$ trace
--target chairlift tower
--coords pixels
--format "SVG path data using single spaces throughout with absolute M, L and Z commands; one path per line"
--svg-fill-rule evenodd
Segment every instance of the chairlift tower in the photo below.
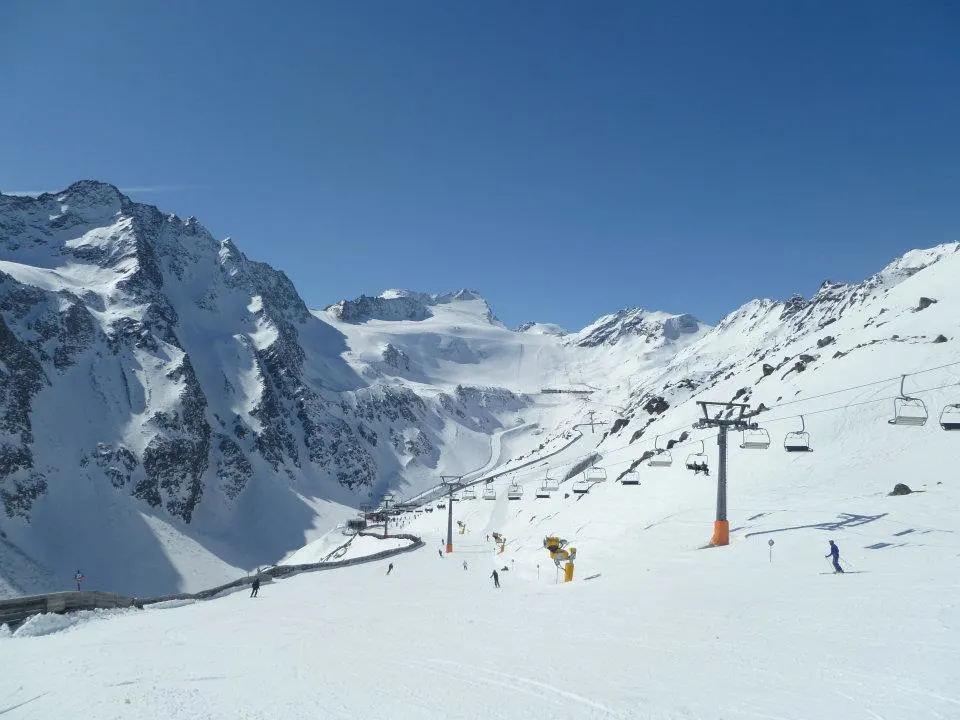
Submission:
M 389 492 L 383 496 L 381 506 L 382 504 L 384 519 L 384 528 L 383 537 L 384 539 L 388 537 L 389 508 L 390 504 L 394 502 L 395 497 L 393 493 Z
M 729 544 L 729 523 L 727 519 L 727 434 L 729 430 L 740 431 L 759 428 L 756 422 L 750 422 L 750 418 L 756 415 L 758 411 L 751 412 L 748 404 L 724 402 L 697 401 L 705 416 L 692 426 L 697 429 L 702 429 L 714 427 L 718 428 L 719 466 L 717 477 L 717 495 L 716 518 L 710 546 L 724 546 Z M 711 417 L 710 408 L 718 408 L 717 417 Z M 732 409 L 733 413 L 725 412 Z
M 462 476 L 441 476 L 441 482 L 447 487 L 448 493 L 448 500 L 447 504 L 448 514 L 448 523 L 447 530 L 446 551 L 448 554 L 453 552 L 452 532 L 453 522 L 453 493 L 461 488 Z
M 594 426 L 608 424 L 604 421 L 595 421 L 593 416 L 597 413 L 594 409 L 587 412 L 589 419 L 589 423 L 583 423 L 585 424 L 589 424 L 591 428 L 591 434 L 594 434 Z

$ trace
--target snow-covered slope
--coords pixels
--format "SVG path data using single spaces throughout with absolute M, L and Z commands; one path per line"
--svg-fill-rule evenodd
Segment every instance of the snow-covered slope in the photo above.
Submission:
M 531 401 L 506 389 L 457 382 L 442 390 L 392 382 L 349 362 L 348 336 L 336 328 L 361 320 L 365 303 L 343 304 L 356 310 L 333 323 L 310 313 L 285 275 L 245 257 L 230 240 L 216 241 L 194 218 L 184 220 L 130 200 L 105 183 L 80 182 L 60 193 L 33 198 L 0 196 L 0 499 L 0 595 L 60 587 L 79 565 L 99 585 L 139 594 L 194 588 L 234 576 L 239 568 L 275 561 L 342 519 L 348 507 L 381 495 L 388 487 L 405 493 L 432 482 L 437 473 L 465 472 L 486 461 L 493 432 Z M 383 302 L 448 309 L 464 321 L 502 330 L 483 300 L 473 293 L 430 296 L 394 293 Z M 473 349 L 435 327 L 422 344 L 438 361 L 471 362 Z M 404 360 L 385 352 L 385 364 Z M 390 316 L 420 317 L 413 311 Z M 443 452 L 454 441 L 458 452 Z
M 765 473 L 781 474 L 821 456 L 820 445 L 848 437 L 858 424 L 843 414 L 815 413 L 839 404 L 894 394 L 894 381 L 801 404 L 814 395 L 949 362 L 956 357 L 959 257 L 956 243 L 909 253 L 861 284 L 826 283 L 813 299 L 753 300 L 712 328 L 687 315 L 626 309 L 604 317 L 576 334 L 542 322 L 508 330 L 476 291 L 430 294 L 398 289 L 309 311 L 284 274 L 248 259 L 229 240 L 217 241 L 198 224 L 130 201 L 108 184 L 85 182 L 40 198 L 0 197 L 0 550 L 0 595 L 64 587 L 78 566 L 96 586 L 139 594 L 198 588 L 232 578 L 243 569 L 279 560 L 330 530 L 357 506 L 391 490 L 409 498 L 447 474 L 474 476 L 516 466 L 521 482 L 538 482 L 545 466 L 571 467 L 588 452 L 599 452 L 613 477 L 650 453 L 656 437 L 682 444 L 703 436 L 689 429 L 698 412 L 691 399 L 737 400 L 771 408 L 763 417 L 774 434 L 798 428 L 802 411 L 818 445 L 815 455 L 755 460 Z M 888 458 L 904 437 L 886 426 L 857 440 L 864 455 Z M 908 392 L 953 382 L 948 368 L 906 380 Z M 831 475 L 850 466 L 839 451 Z M 579 441 L 571 428 L 592 419 Z M 850 418 L 865 418 L 876 406 L 866 405 Z M 939 391 L 930 406 L 950 400 L 949 392 Z

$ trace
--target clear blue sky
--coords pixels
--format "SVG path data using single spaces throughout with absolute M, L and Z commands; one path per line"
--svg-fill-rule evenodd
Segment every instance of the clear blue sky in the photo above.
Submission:
M 536 319 L 578 328 L 604 313 L 632 305 L 694 314 L 711 323 L 752 297 L 813 293 L 823 279 L 860 280 L 906 249 L 960 239 L 960 3 L 889 0 L 739 0 L 591 2 L 584 0 L 350 0 L 305 2 L 73 0 L 6 0 L 0 24 L 0 190 L 57 190 L 78 179 L 95 177 L 131 189 L 130 195 L 184 216 L 195 215 L 218 237 L 231 236 L 248 255 L 285 270 L 312 307 L 394 286 L 434 292 L 466 286 L 481 291 L 508 325 Z

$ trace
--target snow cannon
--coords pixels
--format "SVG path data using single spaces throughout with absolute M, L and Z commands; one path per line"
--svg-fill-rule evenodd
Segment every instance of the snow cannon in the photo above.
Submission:
M 493 532 L 491 535 L 494 541 L 498 546 L 498 554 L 502 554 L 505 550 L 506 538 L 499 533 Z
M 576 547 L 567 547 L 569 541 L 555 536 L 549 536 L 544 538 L 543 545 L 548 552 L 558 568 L 563 567 L 564 571 L 564 582 L 569 582 L 573 580 L 574 566 L 574 562 L 576 558 Z
M 464 522 L 459 520 L 458 519 L 457 524 L 459 528 L 459 533 L 460 535 L 464 535 L 466 530 L 466 526 Z

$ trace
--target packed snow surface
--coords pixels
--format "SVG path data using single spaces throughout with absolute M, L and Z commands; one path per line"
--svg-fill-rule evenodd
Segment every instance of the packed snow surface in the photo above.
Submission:
M 827 486 L 798 503 L 793 488 L 776 487 L 738 497 L 731 519 L 736 530 L 729 548 L 699 549 L 710 529 L 711 482 L 678 473 L 646 485 L 597 487 L 574 506 L 521 500 L 498 525 L 508 533 L 508 551 L 495 556 L 485 526 L 499 502 L 463 502 L 455 512 L 469 523 L 451 555 L 438 555 L 445 518 L 429 516 L 414 522 L 432 546 L 394 559 L 395 571 L 386 577 L 387 561 L 335 571 L 301 575 L 265 586 L 256 600 L 244 593 L 161 611 L 127 611 L 106 621 L 71 623 L 56 634 L 0 640 L 0 708 L 17 718 L 47 718 L 68 706 L 73 716 L 105 718 L 487 718 L 826 718 L 912 720 L 960 717 L 957 575 L 956 491 L 937 486 L 904 498 Z M 575 531 L 579 524 L 577 577 L 572 584 L 554 584 L 557 572 L 536 540 L 546 530 Z M 837 538 L 849 574 L 833 575 L 826 555 L 828 538 Z M 499 591 L 489 577 L 494 567 L 501 569 Z
M 367 556 L 387 550 L 392 550 L 411 545 L 411 541 L 403 538 L 392 538 L 380 539 L 368 536 L 355 536 L 351 538 L 346 537 L 335 531 L 313 542 L 293 553 L 282 561 L 280 565 L 297 565 L 318 563 L 328 561 L 350 560 Z M 339 548 L 343 548 L 343 553 L 332 554 Z

